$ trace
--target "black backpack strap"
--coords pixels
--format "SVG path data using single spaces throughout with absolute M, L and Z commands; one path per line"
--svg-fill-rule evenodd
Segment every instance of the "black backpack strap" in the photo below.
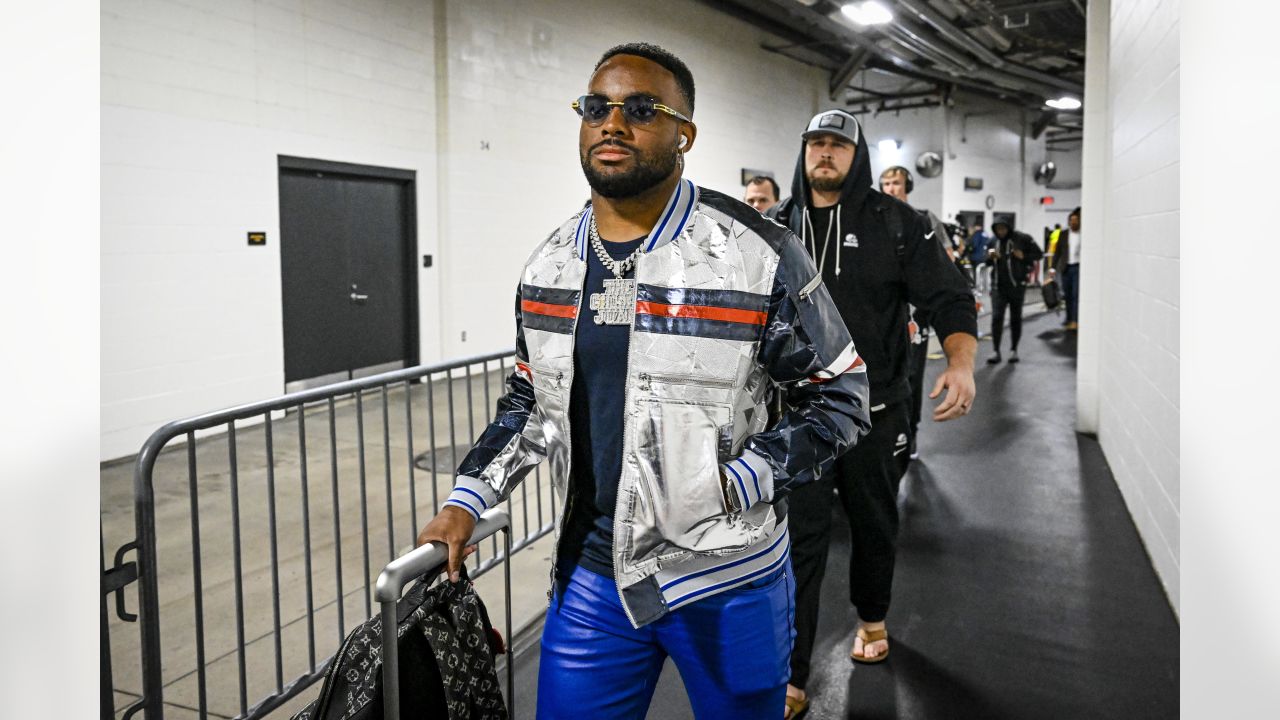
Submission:
M 900 269 L 905 276 L 906 235 L 901 215 L 891 206 L 883 202 L 877 206 L 877 211 L 883 215 L 886 226 L 895 246 L 895 253 L 898 259 Z

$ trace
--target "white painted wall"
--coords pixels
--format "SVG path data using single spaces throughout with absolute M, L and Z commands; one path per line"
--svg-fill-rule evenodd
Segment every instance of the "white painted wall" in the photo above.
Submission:
M 435 206 L 431 5 L 407 0 L 352 4 L 329 0 L 302 3 L 285 0 L 104 0 L 102 7 L 102 458 L 135 453 L 147 435 L 165 420 L 280 394 L 283 390 L 277 156 L 283 154 L 417 170 L 419 221 L 431 219 Z M 433 313 L 422 317 L 423 358 L 438 357 L 438 325 Z M 430 271 L 420 271 L 419 302 L 427 308 L 437 304 L 437 289 Z M 429 224 L 419 229 L 419 251 L 433 252 L 436 237 Z M 246 231 L 267 230 L 268 247 L 247 247 Z
M 279 210 L 276 155 L 293 155 L 416 170 L 420 221 L 434 214 L 435 121 L 431 110 L 433 34 L 429 4 L 398 0 L 354 4 L 320 0 L 305 4 L 287 0 L 105 0 L 102 4 L 102 458 L 135 453 L 149 433 L 167 420 L 280 394 L 284 389 L 283 338 L 280 316 Z M 439 357 L 435 317 L 421 318 L 422 358 Z M 433 307 L 438 296 L 432 274 L 420 270 L 419 303 Z M 419 251 L 434 252 L 435 232 L 426 222 L 419 232 Z M 246 231 L 268 231 L 267 247 L 247 247 Z
M 280 284 L 277 156 L 283 154 L 417 171 L 418 251 L 437 255 L 434 269 L 418 269 L 422 362 L 507 348 L 513 343 L 512 299 L 520 264 L 537 242 L 579 207 L 589 193 L 576 159 L 577 120 L 567 104 L 582 92 L 599 55 L 613 44 L 643 39 L 663 45 L 687 61 L 699 86 L 695 119 L 701 131 L 686 171 L 697 183 L 741 197 L 740 167 L 772 170 L 784 188 L 789 187 L 801 130 L 825 98 L 826 74 L 759 49 L 765 34 L 702 5 L 681 1 L 602 5 L 553 0 L 512 3 L 495 0 L 104 0 L 102 7 L 102 459 L 132 455 L 155 428 L 172 419 L 280 394 L 284 387 Z M 247 247 L 246 231 L 267 230 L 267 248 Z
M 1079 188 L 1049 188 L 1034 183 L 1034 172 L 1045 160 L 1052 160 L 1059 166 L 1054 185 L 1070 185 L 1079 181 L 1079 151 L 1051 151 L 1046 148 L 1045 135 L 1035 140 L 1031 136 L 1031 124 L 1035 117 L 1034 111 L 1021 111 L 1008 105 L 962 93 L 947 113 L 945 137 L 947 166 L 944 189 L 944 210 L 948 221 L 960 210 L 985 210 L 988 229 L 994 212 L 1013 212 L 1017 214 L 1017 227 L 1040 242 L 1043 227 L 1065 222 L 1066 214 L 1079 203 Z M 965 177 L 982 178 L 983 190 L 965 190 Z M 1054 205 L 1041 206 L 1038 197 L 1054 196 Z M 987 196 L 994 198 L 994 208 L 986 208 Z
M 917 109 L 859 116 L 868 140 L 874 183 L 885 169 L 896 164 L 911 168 L 916 184 L 909 201 L 915 208 L 931 210 L 945 221 L 954 222 L 957 211 L 984 210 L 989 227 L 993 210 L 1017 212 L 1019 228 L 1040 240 L 1042 227 L 1066 223 L 1066 214 L 1080 203 L 1080 149 L 1057 151 L 1045 149 L 1045 137 L 1031 140 L 1029 124 L 1024 129 L 1022 113 L 1015 107 L 972 95 L 956 94 L 953 107 Z M 929 149 L 944 156 L 943 173 L 935 178 L 925 178 L 915 171 L 915 159 Z M 1045 160 L 1053 160 L 1059 167 L 1054 184 L 1074 187 L 1050 188 L 1033 183 L 1034 170 Z M 983 191 L 964 191 L 965 176 L 984 178 Z M 896 139 L 902 143 L 897 152 L 880 151 L 878 144 L 881 139 Z M 1052 206 L 1040 206 L 1037 199 L 1045 194 L 1056 198 Z M 987 210 L 985 203 L 987 195 L 995 196 L 996 206 Z M 1022 145 L 1025 137 L 1025 159 Z
M 939 108 L 922 108 L 895 113 L 865 114 L 859 116 L 869 145 L 873 182 L 877 188 L 880 174 L 889 167 L 899 164 L 911 170 L 914 180 L 914 188 L 909 199 L 914 208 L 932 210 L 939 218 L 943 216 L 943 186 L 947 166 L 944 161 L 944 174 L 934 178 L 926 178 L 916 171 L 915 159 L 924 151 L 942 152 L 942 140 L 944 132 L 944 114 Z M 896 152 L 881 151 L 877 145 L 881 139 L 897 139 L 903 144 Z
M 1046 149 L 1045 136 L 1033 140 L 1030 136 L 1031 113 L 1025 118 L 1017 107 L 958 92 L 952 106 L 861 116 L 870 146 L 874 179 L 887 167 L 897 164 L 912 168 L 917 186 L 910 199 L 914 207 L 931 210 L 947 222 L 953 222 L 957 212 L 968 210 L 985 211 L 988 227 L 994 212 L 1016 212 L 1018 227 L 1039 241 L 1043 227 L 1066 222 L 1066 214 L 1080 203 L 1080 149 L 1058 151 Z M 944 156 L 943 173 L 935 179 L 924 178 L 914 171 L 916 157 L 928 149 Z M 1045 160 L 1053 160 L 1059 167 L 1053 184 L 1077 187 L 1052 188 L 1034 184 L 1034 170 Z M 903 141 L 898 153 L 882 153 L 876 145 L 884 137 Z M 980 191 L 964 190 L 964 177 L 982 177 L 985 187 Z M 1039 205 L 1038 197 L 1052 195 L 1056 201 L 1050 206 Z M 989 195 L 995 198 L 995 206 L 988 210 L 985 200 Z
M 1085 238 L 1082 263 L 1081 362 L 1091 366 L 1080 374 L 1079 397 L 1085 430 L 1095 406 L 1099 439 L 1152 561 L 1176 613 L 1179 609 L 1180 356 L 1179 347 L 1179 16 L 1179 0 L 1112 0 L 1109 4 L 1095 0 L 1090 5 L 1090 79 L 1106 85 L 1105 123 L 1088 126 L 1106 134 L 1101 164 L 1086 163 L 1085 187 L 1092 200 L 1103 187 L 1103 207 L 1085 206 L 1082 221 Z M 1108 69 L 1105 79 L 1094 72 L 1099 62 Z M 1099 56 L 1105 36 L 1107 56 Z

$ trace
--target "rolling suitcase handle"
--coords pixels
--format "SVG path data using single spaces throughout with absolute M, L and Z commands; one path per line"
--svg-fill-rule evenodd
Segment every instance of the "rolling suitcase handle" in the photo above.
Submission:
M 384 720 L 400 720 L 399 703 L 400 697 L 399 688 L 397 623 L 397 604 L 405 587 L 416 578 L 446 562 L 448 558 L 448 548 L 441 543 L 433 542 L 417 548 L 390 562 L 383 570 L 376 581 L 375 596 L 381 607 L 383 656 L 382 660 Z M 504 532 L 505 556 L 503 562 L 506 597 L 505 618 L 506 640 L 508 644 L 507 673 L 507 701 L 508 717 L 514 717 L 514 664 L 509 645 L 511 641 L 512 619 L 510 581 L 510 557 L 511 551 L 510 518 L 504 510 L 494 508 L 483 514 L 476 526 L 468 544 L 477 544 L 500 530 Z

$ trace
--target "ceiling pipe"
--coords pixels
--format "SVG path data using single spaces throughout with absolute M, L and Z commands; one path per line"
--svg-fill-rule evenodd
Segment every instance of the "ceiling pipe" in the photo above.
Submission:
M 866 50 L 852 52 L 849 58 L 839 69 L 832 73 L 829 82 L 829 98 L 834 101 L 839 99 L 838 94 L 844 90 L 855 73 L 864 66 L 870 55 Z
M 931 8 L 927 3 L 914 0 L 897 0 L 898 3 L 936 29 L 943 37 L 994 67 L 1000 68 L 1005 64 L 1004 60 L 954 25 L 938 12 Z
M 901 44 L 919 52 L 918 48 L 923 48 L 923 54 L 929 57 L 937 64 L 953 68 L 953 74 L 960 72 L 971 72 L 979 68 L 972 59 L 961 53 L 954 52 L 951 48 L 940 45 L 930 40 L 927 31 L 907 18 L 897 16 L 892 23 L 878 27 L 887 35 Z
M 1038 102 L 1058 94 L 1057 90 L 1029 78 L 1023 79 L 979 65 L 968 59 L 954 60 L 955 55 L 928 37 L 925 31 L 908 19 L 899 17 L 881 33 L 900 47 L 928 58 L 941 68 L 923 68 L 894 53 L 887 51 L 846 25 L 818 11 L 792 3 L 787 6 L 793 16 L 808 17 L 810 23 L 829 31 L 833 28 L 843 35 L 903 68 L 942 79 L 976 87 L 981 80 L 1018 92 L 1036 96 Z M 776 4 L 783 5 L 779 0 L 774 0 Z
M 1019 65 L 1005 60 L 971 37 L 953 24 L 948 19 L 921 0 L 897 0 L 898 4 L 914 13 L 938 31 L 940 35 L 959 47 L 971 53 L 992 67 L 1013 75 L 1058 89 L 1078 93 L 1084 89 L 1077 83 Z
M 935 86 L 929 90 L 909 91 L 906 89 L 915 84 L 915 81 L 904 84 L 899 90 L 889 91 L 875 90 L 861 86 L 848 85 L 845 89 L 851 91 L 859 92 L 872 98 L 896 98 L 907 92 L 927 92 L 935 94 L 943 94 L 944 90 L 941 86 Z
M 809 9 L 811 3 L 800 0 L 775 0 L 749 6 L 712 0 L 697 0 L 710 7 L 761 29 L 790 43 L 776 47 L 761 43 L 762 49 L 823 70 L 830 74 L 838 71 L 852 53 L 865 52 L 869 54 L 863 68 L 913 80 L 959 86 L 979 95 L 1016 106 L 1041 104 L 1044 96 L 1031 94 L 1020 85 L 1012 89 L 1007 89 L 994 82 L 980 82 L 978 78 L 952 75 L 918 65 L 893 48 L 902 47 L 896 44 L 886 48 L 833 20 L 826 15 Z M 833 57 L 820 48 L 841 48 L 845 53 L 843 57 Z M 809 57 L 802 57 L 787 49 L 796 50 L 822 58 L 821 63 Z M 802 30 L 792 26 L 791 22 L 809 29 Z M 830 39 L 815 41 L 814 37 Z M 788 17 L 785 22 L 778 14 Z
M 977 66 L 971 60 L 959 58 L 952 54 L 944 52 L 936 45 L 898 25 L 894 24 L 884 27 L 882 31 L 883 35 L 900 46 L 914 53 L 931 61 L 935 69 L 953 76 L 976 70 Z
M 890 113 L 905 110 L 924 109 L 942 106 L 942 102 L 938 100 L 932 100 L 906 104 L 895 106 L 889 106 L 881 105 L 877 107 L 873 107 L 869 105 L 865 105 L 859 108 L 849 110 L 851 114 L 864 114 L 871 111 L 873 117 L 886 113 Z
M 1001 96 L 1006 94 L 1028 106 L 1040 106 L 1045 97 L 1054 96 L 1056 92 L 1038 84 L 983 68 L 973 72 L 952 74 L 916 64 L 891 47 L 887 48 L 858 32 L 824 14 L 793 0 L 769 0 L 772 6 L 798 22 L 824 34 L 834 36 L 854 49 L 860 48 L 886 64 L 888 69 L 910 77 L 957 85 L 985 95 Z M 890 38 L 896 47 L 904 47 L 902 43 Z M 869 67 L 877 64 L 868 62 Z
M 883 47 L 853 30 L 833 20 L 826 15 L 813 10 L 793 0 L 769 0 L 777 7 L 804 24 L 837 37 L 845 42 L 869 52 L 894 68 L 923 78 L 970 87 L 981 92 L 991 92 L 991 86 L 963 75 L 954 77 L 945 73 L 922 67 L 893 51 Z
M 850 106 L 857 105 L 869 105 L 877 103 L 883 104 L 892 101 L 915 100 L 927 98 L 934 98 L 939 96 L 943 93 L 937 89 L 911 93 L 903 93 L 888 95 L 873 95 L 870 97 L 863 97 L 853 98 L 846 101 L 846 105 Z

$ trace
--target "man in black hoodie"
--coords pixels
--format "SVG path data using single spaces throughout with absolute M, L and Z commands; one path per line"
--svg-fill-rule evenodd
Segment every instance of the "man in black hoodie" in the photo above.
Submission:
M 993 265 L 994 286 L 992 292 L 992 337 L 994 353 L 987 361 L 990 365 L 1002 362 L 1001 345 L 1005 312 L 1007 307 L 1010 317 L 1011 344 L 1010 363 L 1019 363 L 1017 351 L 1022 329 L 1022 312 L 1029 275 L 1034 265 L 1043 255 L 1042 251 L 1030 236 L 1016 230 L 1004 220 L 997 220 L 992 226 L 995 237 L 988 251 L 989 255 L 988 262 Z
M 792 654 L 791 695 L 802 698 L 815 634 L 819 593 L 831 535 L 831 489 L 837 488 L 852 531 L 850 595 L 861 619 L 850 657 L 859 662 L 879 662 L 888 655 L 888 642 L 884 622 L 889 607 L 898 521 L 896 501 L 899 481 L 908 458 L 909 409 L 908 354 L 908 302 L 929 312 L 949 362 L 929 398 L 948 392 L 933 414 L 935 420 L 949 420 L 967 414 L 974 397 L 973 360 L 976 349 L 976 311 L 966 279 L 946 255 L 928 223 L 909 206 L 873 189 L 868 147 L 856 118 L 838 109 L 815 115 L 806 130 L 793 179 L 792 195 L 767 213 L 801 237 L 820 269 L 811 286 L 824 282 L 867 365 L 871 389 L 872 431 L 852 451 L 839 458 L 830 475 L 789 496 L 793 564 L 797 582 L 796 639 Z

